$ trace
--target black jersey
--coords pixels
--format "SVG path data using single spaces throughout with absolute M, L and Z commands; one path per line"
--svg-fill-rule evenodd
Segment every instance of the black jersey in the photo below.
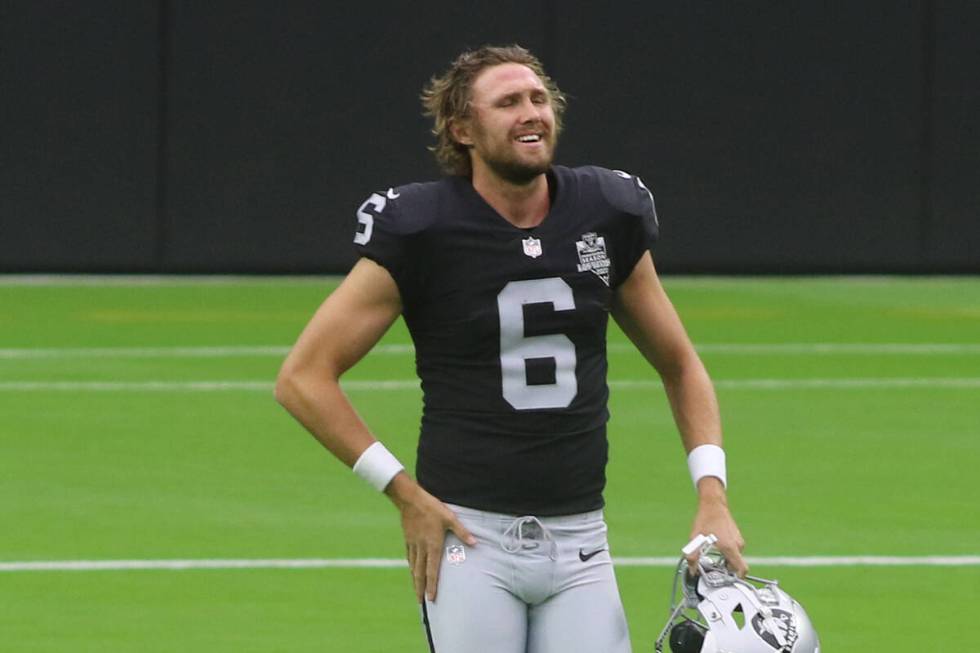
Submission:
M 451 177 L 435 182 L 408 185 L 373 194 L 359 209 L 356 242 L 360 254 L 384 266 L 396 281 L 402 298 L 404 318 L 413 338 L 424 400 L 416 473 L 420 485 L 443 501 L 495 512 L 546 515 L 566 514 L 601 508 L 607 457 L 606 327 L 613 293 L 656 239 L 658 228 L 652 196 L 639 179 L 622 172 L 593 167 L 572 169 L 556 166 L 548 174 L 554 197 L 549 213 L 539 226 L 527 230 L 513 226 L 484 201 L 465 177 Z

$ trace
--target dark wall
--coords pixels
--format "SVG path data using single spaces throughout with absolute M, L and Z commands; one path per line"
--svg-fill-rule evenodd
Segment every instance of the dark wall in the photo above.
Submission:
M 663 216 L 663 241 L 657 256 L 663 265 L 708 270 L 824 270 L 905 269 L 917 261 L 923 92 L 919 4 L 889 1 L 846 4 L 828 10 L 827 3 L 664 3 L 638 20 L 627 14 L 608 15 L 598 3 L 587 13 L 563 14 L 556 57 L 563 80 L 568 70 L 578 97 L 569 132 L 591 134 L 565 151 L 576 158 L 616 162 L 648 178 Z M 601 21 L 617 36 L 614 46 L 598 52 L 581 48 L 576 34 Z
M 284 13 L 281 4 L 229 2 L 174 2 L 171 64 L 169 70 L 168 241 L 164 265 L 171 270 L 337 271 L 353 262 L 354 210 L 372 190 L 439 174 L 427 151 L 429 126 L 420 113 L 418 94 L 426 80 L 464 46 L 505 39 L 518 40 L 540 50 L 544 9 L 529 17 L 523 1 L 495 2 L 476 31 L 463 36 L 452 27 L 469 22 L 464 2 L 426 10 L 426 5 L 358 3 L 331 4 L 313 0 L 292 1 Z
M 938 267 L 957 267 L 974 270 L 980 269 L 980 125 L 980 49 L 976 38 L 980 27 L 980 4 L 972 0 L 944 0 L 936 3 L 935 26 L 936 39 L 933 99 L 929 124 L 930 134 L 927 164 L 928 192 L 925 199 L 928 218 L 923 224 L 924 259 L 927 265 Z
M 49 270 L 144 269 L 152 267 L 157 235 L 157 159 L 160 129 L 158 59 L 160 18 L 156 4 L 116 0 L 81 2 L 36 0 L 4 3 L 0 9 L 0 270 Z
M 0 9 L 2 146 L 0 153 L 0 271 L 338 272 L 352 264 L 353 210 L 370 191 L 439 174 L 427 151 L 429 123 L 420 115 L 417 93 L 430 75 L 443 69 L 459 50 L 489 42 L 520 42 L 539 54 L 571 100 L 558 160 L 567 165 L 594 163 L 639 173 L 656 194 L 664 231 L 656 257 L 662 270 L 754 272 L 980 271 L 978 88 L 980 61 L 974 41 L 980 3 L 878 0 L 855 3 L 638 3 L 631 9 L 599 3 L 520 2 L 391 4 L 387 3 L 257 2 L 24 2 Z

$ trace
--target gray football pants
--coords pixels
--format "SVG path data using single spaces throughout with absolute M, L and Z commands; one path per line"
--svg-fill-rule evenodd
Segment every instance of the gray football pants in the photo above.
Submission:
M 470 548 L 449 532 L 443 551 L 436 602 L 424 601 L 423 617 L 432 653 L 631 653 L 628 629 L 613 570 L 602 511 L 557 517 L 515 517 L 455 506 L 449 506 L 478 540 L 477 546 Z

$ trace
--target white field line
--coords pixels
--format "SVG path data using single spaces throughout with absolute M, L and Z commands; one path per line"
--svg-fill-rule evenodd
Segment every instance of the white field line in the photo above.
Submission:
M 268 381 L 217 380 L 219 381 L 45 381 L 12 381 L 0 382 L 0 392 L 44 392 L 48 391 L 81 392 L 227 392 L 231 391 L 272 392 L 274 388 L 274 382 Z M 346 390 L 364 390 L 375 391 L 420 389 L 420 383 L 416 380 L 393 380 L 389 381 L 350 381 L 342 383 Z
M 708 343 L 696 345 L 697 350 L 702 353 L 734 354 L 743 355 L 922 355 L 947 354 L 980 354 L 980 343 L 753 343 Z
M 165 275 L 113 274 L 100 275 L 70 274 L 0 274 L 0 287 L 127 287 L 231 286 L 305 284 L 325 285 L 340 282 L 342 275 L 301 275 L 279 276 L 219 275 Z
M 980 354 L 980 343 L 707 343 L 697 345 L 698 351 L 704 354 L 747 355 L 966 355 Z M 77 358 L 191 358 L 284 357 L 291 348 L 286 345 L 258 345 L 254 346 L 182 346 L 160 347 L 77 347 L 55 348 L 0 348 L 0 360 L 62 359 Z M 414 347 L 410 344 L 382 344 L 371 350 L 371 355 L 414 355 Z M 610 343 L 607 348 L 612 353 L 634 352 L 634 347 L 627 343 Z
M 104 358 L 185 358 L 278 357 L 284 357 L 291 348 L 287 346 L 198 346 L 194 347 L 103 347 L 81 348 L 0 348 L 0 359 L 26 360 L 35 359 Z
M 0 381 L 0 392 L 233 392 L 237 391 L 256 392 L 272 392 L 274 386 L 271 381 L 226 380 L 207 381 Z M 852 390 L 863 389 L 967 389 L 980 388 L 980 377 L 939 377 L 935 378 L 874 378 L 746 379 L 714 380 L 715 388 L 729 390 L 804 390 L 838 389 Z M 342 382 L 344 389 L 351 391 L 392 391 L 419 390 L 421 384 L 416 380 L 363 380 Z M 657 389 L 662 387 L 660 381 L 652 379 L 612 380 L 608 382 L 610 388 L 616 390 Z
M 73 571 L 188 570 L 273 569 L 321 569 L 338 568 L 342 569 L 371 568 L 376 569 L 405 568 L 408 564 L 402 559 L 376 558 L 357 559 L 188 559 L 166 560 L 74 560 L 50 561 L 0 562 L 0 572 Z M 780 567 L 917 566 L 961 567 L 980 566 L 980 556 L 870 556 L 866 556 L 750 557 L 746 559 L 751 565 Z M 618 566 L 645 567 L 674 567 L 678 561 L 678 557 L 615 557 L 614 564 Z

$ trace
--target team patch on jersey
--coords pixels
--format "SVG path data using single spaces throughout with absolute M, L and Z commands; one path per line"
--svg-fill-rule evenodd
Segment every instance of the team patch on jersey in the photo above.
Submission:
M 537 239 L 533 237 L 528 237 L 522 241 L 524 254 L 532 258 L 536 258 L 542 255 L 543 251 L 540 239 Z
M 580 263 L 577 267 L 579 272 L 592 271 L 608 286 L 610 282 L 609 273 L 611 262 L 607 253 L 604 237 L 597 235 L 594 231 L 581 235 L 581 239 L 575 243 Z
M 465 548 L 461 545 L 451 545 L 446 548 L 447 561 L 454 566 L 460 566 L 466 559 Z

